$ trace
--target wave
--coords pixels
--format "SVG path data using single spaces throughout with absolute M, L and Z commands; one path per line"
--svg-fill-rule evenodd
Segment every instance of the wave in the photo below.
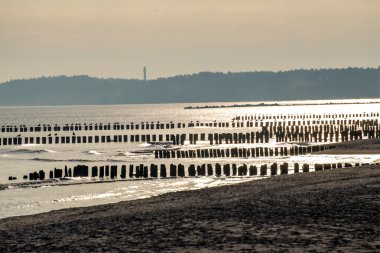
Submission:
M 34 154 L 51 153 L 55 153 L 57 152 L 53 150 L 43 149 L 15 149 L 17 150 L 12 150 L 8 151 L 8 153 L 19 154 Z
M 23 144 L 20 146 L 25 147 L 34 147 L 40 145 L 38 144 Z
M 30 160 L 36 161 L 49 162 L 64 161 L 64 160 L 49 159 L 47 158 L 33 158 Z
M 66 161 L 73 162 L 97 162 L 102 160 L 98 160 L 86 159 L 69 159 Z
M 112 159 L 108 159 L 104 161 L 109 162 L 123 162 L 128 160 L 124 160 Z
M 136 151 L 131 151 L 130 153 L 131 155 L 140 154 L 153 154 L 154 152 L 154 150 L 134 150 Z
M 153 145 L 154 144 L 150 143 L 145 142 L 141 144 L 138 146 L 145 147 L 149 147 Z
M 41 158 L 34 158 L 30 160 L 36 161 L 47 162 L 98 162 L 103 161 L 105 160 L 100 160 L 84 159 L 57 159 Z
M 91 150 L 87 151 L 83 152 L 83 153 L 91 155 L 100 155 L 104 153 L 102 153 L 94 150 Z
M 113 156 L 116 157 L 124 157 L 129 155 L 126 153 L 120 152 L 117 154 Z

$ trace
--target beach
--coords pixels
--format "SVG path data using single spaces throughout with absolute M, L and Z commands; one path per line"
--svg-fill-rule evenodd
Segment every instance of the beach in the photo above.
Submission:
M 380 37 L 379 22 L 380 0 L 341 1 L 264 1 L 164 0 L 124 1 L 116 0 L 102 1 L 80 0 L 56 1 L 37 0 L 33 1 L 3 1 L 1 5 L 0 90 L 0 252 L 197 252 L 380 252 Z
M 309 251 L 316 252 L 337 251 L 374 252 L 380 249 L 379 209 L 380 203 L 380 168 L 376 166 L 366 166 L 280 176 L 241 184 L 190 191 L 175 192 L 151 198 L 83 208 L 64 209 L 36 215 L 0 219 L 0 252 L 37 251 L 41 252 L 76 251 L 174 252 L 266 251 Z
M 275 135 L 263 142 L 251 142 L 217 143 L 212 139 L 215 133 L 236 133 L 236 137 L 262 131 L 262 126 L 258 126 L 223 127 L 222 123 L 238 117 L 262 119 L 268 115 L 279 115 L 287 113 L 286 107 L 204 109 L 200 111 L 184 110 L 176 105 L 162 105 L 153 107 L 149 105 L 121 106 L 102 106 L 22 109 L 13 109 L 19 114 L 13 115 L 7 110 L 0 111 L 3 118 L 8 118 L 7 125 L 19 125 L 27 117 L 42 115 L 26 124 L 37 126 L 42 122 L 65 126 L 66 122 L 80 122 L 82 126 L 97 122 L 118 122 L 118 118 L 125 119 L 124 127 L 138 124 L 146 127 L 146 119 L 150 118 L 156 128 L 158 122 L 171 122 L 175 114 L 182 126 L 173 130 L 169 127 L 157 129 L 111 130 L 75 130 L 71 131 L 21 132 L 27 137 L 60 135 L 64 137 L 75 133 L 75 141 L 80 136 L 109 136 L 126 134 L 128 138 L 140 136 L 139 141 L 132 142 L 27 144 L 23 145 L 3 145 L 0 150 L 0 198 L 0 252 L 81 252 L 85 251 L 104 252 L 237 252 L 288 252 L 375 252 L 380 250 L 379 216 L 378 212 L 380 204 L 380 140 L 353 130 L 352 136 L 360 140 L 352 141 L 343 135 L 334 138 L 301 140 L 289 140 L 277 140 Z M 377 119 L 378 104 L 369 106 L 364 104 L 355 106 L 341 105 L 301 106 L 296 108 L 300 115 L 318 118 L 315 114 L 322 110 L 334 113 L 344 120 L 342 115 L 356 113 L 352 120 L 367 117 L 372 120 Z M 259 156 L 219 157 L 217 153 L 209 157 L 155 158 L 155 151 L 174 148 L 181 151 L 237 148 L 242 149 L 260 148 Z M 55 176 L 55 168 L 63 170 L 66 166 L 74 170 L 78 166 L 89 168 L 119 168 L 114 179 L 109 175 L 92 175 Z M 169 137 L 172 132 L 179 136 L 183 134 L 189 137 L 185 143 L 168 147 L 147 142 L 147 137 L 156 134 Z M 158 166 L 165 165 L 165 176 L 153 177 L 152 173 L 142 177 L 137 176 L 137 168 L 151 168 L 151 164 Z M 235 165 L 235 172 L 221 171 L 217 175 L 216 164 Z M 45 180 L 23 179 L 25 175 L 33 174 L 45 170 Z M 182 169 L 187 168 L 192 164 L 197 167 L 197 174 L 179 174 L 179 163 Z M 324 114 L 325 121 L 315 133 L 325 134 L 327 130 L 326 120 L 331 121 L 333 116 Z M 317 148 L 322 152 L 298 153 L 314 146 L 332 146 L 333 148 Z M 236 173 L 244 164 L 249 168 L 256 166 L 257 171 Z M 122 177 L 122 166 L 132 172 L 130 177 Z M 293 149 L 293 154 L 281 154 L 281 148 Z M 206 137 L 203 141 L 193 142 L 196 135 Z M 221 128 L 210 122 L 210 118 L 222 124 Z M 274 173 L 269 169 L 274 163 L 278 166 Z M 274 154 L 264 154 L 267 149 L 274 149 Z M 4 136 L 15 136 L 14 132 L 5 132 Z M 304 164 L 311 166 L 308 174 L 304 168 Z M 295 116 L 290 115 L 290 122 L 296 122 Z M 93 111 L 93 118 L 88 118 L 89 110 Z M 199 126 L 188 126 L 200 120 Z M 202 173 L 202 167 L 213 169 Z M 315 171 L 317 163 L 323 171 Z M 54 169 L 54 178 L 50 178 L 50 172 Z M 306 130 L 307 120 L 303 124 Z

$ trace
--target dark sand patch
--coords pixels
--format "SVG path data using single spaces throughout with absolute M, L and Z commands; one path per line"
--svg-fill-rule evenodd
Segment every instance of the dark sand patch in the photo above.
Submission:
M 358 167 L 311 173 L 281 176 L 235 185 L 172 193 L 148 199 L 82 208 L 65 209 L 37 215 L 0 219 L 0 252 L 33 251 L 113 251 L 146 252 L 229 251 L 282 251 L 302 252 L 306 251 L 321 252 L 331 251 L 352 252 L 374 252 L 380 250 L 379 212 L 380 208 L 380 167 Z
M 336 155 L 343 154 L 341 155 L 348 154 L 346 155 L 361 154 L 380 154 L 380 139 L 376 138 L 377 139 L 356 140 L 352 141 L 333 144 L 323 146 L 334 146 L 335 148 L 315 153 L 313 153 L 317 155 L 320 154 L 332 154 Z

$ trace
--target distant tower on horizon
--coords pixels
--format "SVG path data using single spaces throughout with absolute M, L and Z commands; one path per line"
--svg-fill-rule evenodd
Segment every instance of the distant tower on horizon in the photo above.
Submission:
M 143 76 L 145 82 L 146 80 L 147 69 L 145 65 L 143 68 Z

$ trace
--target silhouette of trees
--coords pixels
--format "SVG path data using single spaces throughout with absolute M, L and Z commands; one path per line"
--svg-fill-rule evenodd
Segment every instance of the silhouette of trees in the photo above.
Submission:
M 46 77 L 13 80 L 0 84 L 0 105 L 53 105 L 86 104 L 162 103 L 179 102 L 212 102 L 235 101 L 258 101 L 281 100 L 356 98 L 380 98 L 379 90 L 380 84 L 379 78 L 380 74 L 379 68 L 355 68 L 351 67 L 344 69 L 318 69 L 304 70 L 306 69 L 272 72 L 268 71 L 229 73 L 203 71 L 197 74 L 181 75 L 144 81 L 133 79 L 103 78 L 96 78 L 86 75 Z

